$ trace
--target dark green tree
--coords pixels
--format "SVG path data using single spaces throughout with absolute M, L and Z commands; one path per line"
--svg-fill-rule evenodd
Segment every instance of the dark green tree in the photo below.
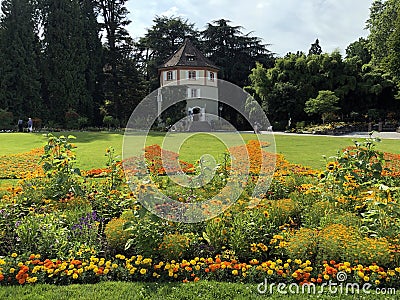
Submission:
M 305 104 L 305 109 L 304 109 L 306 113 L 311 115 L 313 114 L 317 114 L 321 116 L 323 123 L 325 123 L 326 118 L 331 114 L 335 112 L 341 108 L 337 106 L 339 99 L 334 92 L 327 90 L 324 91 L 319 91 L 317 98 L 310 98 Z
M 0 20 L 0 108 L 7 109 L 16 117 L 41 117 L 42 110 L 40 90 L 41 89 L 40 78 L 38 67 L 40 45 L 38 37 L 36 33 L 37 29 L 37 25 L 34 20 L 35 9 L 34 2 L 30 0 L 4 0 L 1 6 L 2 14 Z
M 251 32 L 246 34 L 242 32 L 243 27 L 230 25 L 231 21 L 224 19 L 220 19 L 207 24 L 206 30 L 202 31 L 203 51 L 208 58 L 220 68 L 219 74 L 219 78 L 230 82 L 242 87 L 247 86 L 250 82 L 248 77 L 251 72 L 252 68 L 256 67 L 256 61 L 267 67 L 272 66 L 274 60 L 273 55 L 267 48 L 268 45 L 263 44 L 261 39 L 251 35 Z M 238 117 L 238 113 L 233 109 L 227 105 L 223 105 L 223 117 L 230 121 L 234 126 L 238 126 L 241 121 Z
M 148 30 L 144 37 L 140 39 L 137 45 L 140 52 L 142 68 L 148 82 L 148 93 L 159 87 L 158 67 L 168 59 L 178 48 L 184 41 L 185 37 L 191 37 L 191 41 L 198 47 L 199 32 L 195 28 L 193 24 L 179 17 L 156 16 L 153 21 L 154 25 Z
M 384 1 L 380 0 L 375 0 L 370 7 L 370 16 L 366 23 L 366 27 L 370 32 L 368 38 L 372 56 L 372 61 L 375 66 L 385 66 L 388 62 L 391 47 L 389 45 L 393 33 L 396 26 L 400 4 L 399 0 L 388 0 Z
M 88 59 L 85 71 L 86 87 L 89 94 L 89 101 L 85 103 L 81 103 L 78 107 L 79 113 L 86 116 L 95 124 L 99 124 L 100 121 L 99 110 L 100 105 L 104 103 L 104 97 L 102 87 L 103 76 L 102 76 L 104 60 L 104 52 L 100 36 L 101 26 L 97 20 L 98 16 L 98 12 L 96 0 L 79 0 L 83 19 L 83 38 L 85 41 Z
M 220 68 L 219 77 L 235 84 L 241 87 L 248 85 L 249 81 L 248 77 L 251 72 L 251 69 L 255 67 L 258 62 L 268 67 L 272 66 L 274 60 L 273 55 L 267 48 L 268 45 L 262 44 L 262 40 L 257 37 L 251 36 L 251 32 L 246 34 L 242 32 L 243 27 L 230 25 L 231 21 L 223 19 L 219 19 L 207 24 L 207 28 L 202 32 L 203 50 L 206 56 Z
M 369 48 L 369 41 L 366 39 L 361 37 L 358 41 L 356 41 L 347 46 L 346 51 L 346 57 L 347 59 L 351 58 L 356 57 L 361 60 L 361 64 L 366 64 L 370 62 L 372 57 L 371 56 L 371 52 Z
M 46 93 L 45 97 L 48 110 L 48 118 L 58 123 L 63 123 L 67 112 L 72 110 L 77 112 L 81 108 L 89 109 L 91 100 L 86 81 L 85 74 L 88 64 L 88 55 L 86 42 L 84 36 L 84 24 L 78 0 L 69 1 L 59 0 L 43 0 L 44 41 L 44 54 L 43 65 L 45 88 Z
M 311 48 L 309 50 L 309 55 L 320 55 L 322 53 L 322 49 L 320 45 L 319 44 L 319 39 L 316 39 L 315 43 L 311 44 Z
M 126 7 L 127 0 L 96 0 L 97 5 L 101 19 L 100 23 L 105 33 L 105 39 L 104 82 L 103 87 L 105 103 L 107 108 L 107 113 L 113 116 L 121 126 L 125 122 L 127 111 L 134 108 L 126 107 L 125 98 L 125 94 L 131 94 L 132 90 L 128 83 L 137 79 L 136 74 L 127 74 L 128 69 L 132 71 L 130 59 L 132 59 L 133 41 L 126 28 L 131 22 L 127 17 L 129 12 Z

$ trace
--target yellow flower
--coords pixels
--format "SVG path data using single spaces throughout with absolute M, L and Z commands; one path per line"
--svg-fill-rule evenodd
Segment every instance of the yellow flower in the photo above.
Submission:
M 232 270 L 232 274 L 236 276 L 237 274 L 238 276 L 238 270 Z
M 365 280 L 366 282 L 370 280 L 371 279 L 367 276 L 364 276 L 363 280 L 364 278 L 364 282 Z
M 11 257 L 15 258 L 19 255 L 18 254 L 14 252 L 14 253 L 11 254 Z
M 325 280 L 329 280 L 330 276 L 329 278 L 329 275 L 326 274 L 323 276 Z
M 272 271 L 271 269 L 267 271 L 268 276 L 269 275 L 272 275 L 273 273 L 273 269 Z
M 76 279 L 80 276 L 76 273 L 74 273 L 72 276 L 73 279 Z
M 30 277 L 29 279 L 28 277 L 28 282 L 31 283 L 35 283 L 37 281 L 37 277 Z
M 335 170 L 337 166 L 335 162 L 330 162 L 326 165 L 326 169 L 331 172 Z
M 10 268 L 9 273 L 11 273 L 11 274 L 15 272 L 15 268 Z
M 146 275 L 147 270 L 142 268 L 140 271 L 140 274 L 144 275 L 145 273 Z

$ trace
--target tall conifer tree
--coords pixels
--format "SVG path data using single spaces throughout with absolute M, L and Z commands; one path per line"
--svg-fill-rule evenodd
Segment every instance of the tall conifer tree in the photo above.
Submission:
M 15 118 L 22 117 L 41 117 L 40 75 L 38 71 L 39 41 L 36 32 L 37 25 L 34 21 L 34 5 L 32 0 L 4 0 L 1 7 L 2 11 L 0 23 L 0 108 L 7 109 L 14 114 Z

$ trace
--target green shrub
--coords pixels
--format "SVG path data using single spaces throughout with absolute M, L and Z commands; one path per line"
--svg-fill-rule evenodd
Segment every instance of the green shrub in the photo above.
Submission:
M 191 242 L 194 238 L 186 234 L 175 233 L 164 235 L 162 242 L 158 248 L 160 254 L 163 259 L 170 260 L 176 260 L 181 259 L 186 256 L 190 247 Z
M 318 249 L 318 232 L 314 229 L 305 228 L 301 228 L 294 233 L 289 239 L 286 248 L 286 252 L 291 259 L 297 258 L 296 259 L 306 260 L 316 256 Z
M 127 221 L 125 219 L 121 218 L 114 218 L 110 221 L 109 221 L 105 227 L 104 233 L 105 233 L 107 243 L 108 247 L 112 249 L 112 252 L 117 253 L 124 253 L 125 245 L 128 240 L 130 236 L 129 232 L 124 230 L 124 225 Z

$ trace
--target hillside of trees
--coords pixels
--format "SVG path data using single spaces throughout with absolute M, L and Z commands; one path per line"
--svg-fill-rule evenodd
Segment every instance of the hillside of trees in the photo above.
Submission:
M 399 15 L 400 3 L 396 0 L 375 0 L 370 9 L 370 16 L 366 23 L 369 34 L 367 38 L 361 38 L 348 45 L 344 58 L 339 51 L 325 53 L 318 40 L 304 42 L 311 45 L 309 52 L 288 53 L 283 57 L 277 57 L 260 38 L 244 32 L 241 26 L 232 26 L 229 20 L 211 20 L 202 31 L 188 20 L 177 17 L 155 16 L 152 25 L 143 37 L 131 37 L 126 29 L 130 22 L 125 0 L 3 0 L 1 5 L 0 28 L 0 130 L 16 125 L 17 120 L 32 117 L 38 126 L 73 128 L 84 128 L 90 126 L 124 126 L 136 105 L 149 93 L 159 87 L 157 67 L 163 63 L 188 36 L 204 54 L 220 67 L 219 77 L 244 88 L 259 102 L 276 128 L 285 128 L 289 122 L 344 120 L 372 121 L 387 120 L 395 122 L 400 119 L 400 20 Z M 222 111 L 233 124 L 240 124 L 228 106 Z

